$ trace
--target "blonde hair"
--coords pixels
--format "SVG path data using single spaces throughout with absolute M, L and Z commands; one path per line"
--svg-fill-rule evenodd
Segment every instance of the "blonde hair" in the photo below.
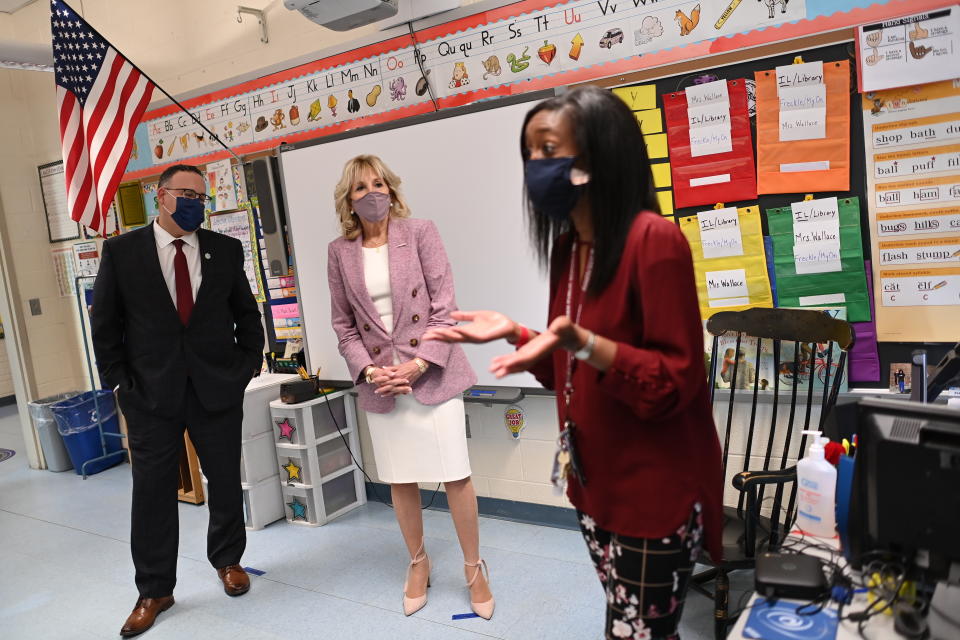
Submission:
M 351 159 L 345 164 L 341 178 L 336 187 L 334 194 L 336 214 L 339 220 L 342 236 L 348 239 L 353 240 L 361 235 L 362 230 L 358 216 L 353 211 L 352 199 L 350 195 L 356 182 L 365 171 L 369 169 L 386 183 L 391 197 L 392 204 L 389 215 L 394 218 L 404 218 L 410 216 L 410 210 L 400 190 L 401 179 L 387 167 L 379 157 L 372 155 L 360 155 Z

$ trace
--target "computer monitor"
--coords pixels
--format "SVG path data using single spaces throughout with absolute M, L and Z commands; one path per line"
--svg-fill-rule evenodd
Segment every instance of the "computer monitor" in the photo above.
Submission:
M 876 551 L 902 557 L 927 580 L 960 582 L 960 411 L 943 406 L 868 397 L 858 402 L 857 448 L 850 506 L 848 541 L 845 556 L 858 568 L 866 552 Z
M 938 364 L 932 375 L 929 376 L 926 397 L 926 402 L 933 402 L 944 389 L 960 380 L 960 343 L 957 343 L 951 350 L 947 352 Z

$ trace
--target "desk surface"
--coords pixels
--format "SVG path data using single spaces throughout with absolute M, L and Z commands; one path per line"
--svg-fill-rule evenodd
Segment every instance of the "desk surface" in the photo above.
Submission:
M 282 383 L 299 379 L 299 375 L 293 374 L 265 373 L 251 379 L 246 388 L 246 392 L 252 392 L 265 388 L 278 385 Z
M 865 636 L 869 640 L 903 640 L 902 636 L 895 631 L 893 617 L 885 614 L 881 614 L 871 617 L 864 625 L 864 636 L 861 636 L 858 630 L 858 623 L 848 620 L 841 621 L 837 631 L 836 640 L 864 640 Z M 744 630 L 750 614 L 751 607 L 764 605 L 758 602 L 762 597 L 755 592 L 728 636 L 728 640 L 737 640 L 750 638 L 744 635 Z M 865 609 L 868 605 L 866 594 L 857 594 L 851 604 L 846 606 L 844 610 L 844 615 Z M 806 603 L 802 601 L 788 600 L 781 601 L 794 603 L 798 606 Z M 836 612 L 836 603 L 831 603 L 830 608 Z
M 832 559 L 845 567 L 846 563 L 839 552 L 839 539 L 815 538 L 792 532 L 784 545 L 784 552 L 790 552 L 792 546 L 804 545 L 802 552 L 828 560 Z M 864 625 L 864 635 L 869 640 L 902 640 L 903 636 L 896 632 L 892 615 L 880 614 L 871 617 Z M 754 592 L 744 610 L 728 635 L 728 640 L 748 639 L 744 632 L 752 607 L 763 606 L 762 596 Z M 840 622 L 835 640 L 864 640 L 864 636 L 860 635 L 857 622 L 846 620 Z M 845 606 L 843 613 L 844 617 L 853 612 L 862 611 L 868 607 L 867 593 L 856 593 L 851 604 Z M 798 605 L 807 604 L 803 601 L 782 599 L 781 602 L 789 602 Z M 829 608 L 836 612 L 837 608 L 836 603 L 831 601 Z M 805 546 L 813 543 L 820 546 Z

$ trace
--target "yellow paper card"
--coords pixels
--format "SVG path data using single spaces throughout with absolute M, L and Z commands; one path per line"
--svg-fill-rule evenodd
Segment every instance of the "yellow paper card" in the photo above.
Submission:
M 652 109 L 656 107 L 656 87 L 653 83 L 646 85 L 637 85 L 617 88 L 613 89 L 614 94 L 623 100 L 631 110 L 636 111 L 648 109 Z
M 643 136 L 647 147 L 648 158 L 653 159 L 664 158 L 668 157 L 667 135 L 664 133 L 659 134 L 647 135 Z
M 668 190 L 664 191 L 657 191 L 656 193 L 662 215 L 667 216 L 674 214 L 672 191 Z
M 651 109 L 635 112 L 635 116 L 641 127 L 641 130 L 644 135 L 650 134 L 663 133 L 663 121 L 661 108 Z
M 669 162 L 651 164 L 654 186 L 656 189 L 670 187 L 672 184 L 671 171 Z
M 773 301 L 764 251 L 759 207 L 755 205 L 737 209 L 737 226 L 743 251 L 742 255 L 705 259 L 701 239 L 701 231 L 698 216 L 690 216 L 679 219 L 680 227 L 688 241 L 693 259 L 702 318 L 706 320 L 718 311 L 738 311 L 754 307 L 773 307 Z M 738 290 L 731 293 L 723 293 L 730 290 L 728 283 L 739 280 Z

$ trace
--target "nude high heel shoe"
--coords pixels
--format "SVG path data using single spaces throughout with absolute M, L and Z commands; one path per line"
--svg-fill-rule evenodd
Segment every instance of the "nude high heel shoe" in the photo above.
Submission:
M 426 560 L 429 574 L 430 566 L 430 562 L 428 557 L 423 551 L 423 543 L 422 541 L 417 553 L 410 563 L 403 589 L 403 608 L 405 616 L 410 616 L 424 607 L 427 602 L 427 596 L 425 592 L 423 596 L 415 598 L 410 598 L 406 596 L 409 583 L 410 569 L 414 566 Z M 430 580 L 428 574 L 427 588 L 430 588 Z
M 478 616 L 487 620 L 491 619 L 494 612 L 495 604 L 495 600 L 492 596 L 488 601 L 480 603 L 471 601 L 471 608 Z M 489 570 L 484 560 L 480 559 L 477 563 L 465 563 L 465 566 L 472 567 L 476 569 L 472 577 L 466 585 L 468 589 L 473 586 L 479 577 L 482 569 L 489 586 Z

